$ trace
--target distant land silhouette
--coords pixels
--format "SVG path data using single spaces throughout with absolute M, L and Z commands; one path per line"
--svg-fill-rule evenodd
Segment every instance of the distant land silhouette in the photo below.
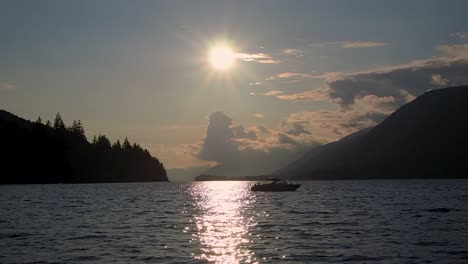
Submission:
M 168 177 L 169 177 L 171 182 L 180 182 L 193 181 L 195 176 L 198 175 L 203 174 L 207 174 L 206 171 L 210 169 L 210 166 L 194 166 L 196 167 L 180 168 L 171 168 L 167 169 Z
M 216 175 L 202 174 L 196 177 L 195 177 L 194 181 L 257 181 L 266 180 L 266 179 L 271 177 L 271 175 L 248 176 L 222 176 Z
M 413 101 L 403 106 L 374 128 L 366 129 L 350 135 L 338 141 L 314 148 L 298 160 L 274 173 L 275 176 L 290 179 L 312 180 L 317 179 L 373 179 L 426 178 L 468 178 L 468 86 L 460 86 L 429 91 L 420 96 Z
M 96 136 L 91 143 L 87 141 L 84 129 L 80 121 L 74 121 L 70 127 L 66 127 L 59 113 L 52 124 L 48 121 L 44 125 L 40 117 L 36 122 L 28 121 L 6 111 L 0 109 L 0 137 L 2 144 L 0 151 L 1 164 L 0 171 L 0 184 L 28 184 L 51 183 L 86 183 L 168 181 L 166 170 L 161 162 L 156 158 L 151 156 L 148 150 L 142 148 L 137 144 L 132 145 L 126 138 L 122 144 L 118 140 L 113 145 L 105 135 Z

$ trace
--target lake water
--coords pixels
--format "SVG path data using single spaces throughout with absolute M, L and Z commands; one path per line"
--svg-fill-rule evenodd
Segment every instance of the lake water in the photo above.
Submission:
M 384 180 L 380 181 L 307 181 L 294 193 L 257 193 L 249 191 L 250 182 L 151 183 L 0 186 L 0 263 L 240 263 L 443 263 L 468 263 L 468 180 Z

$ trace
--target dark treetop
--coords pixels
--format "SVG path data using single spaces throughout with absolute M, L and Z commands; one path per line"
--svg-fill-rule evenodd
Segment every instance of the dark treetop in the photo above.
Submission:
M 468 178 L 468 86 L 460 86 L 429 91 L 403 106 L 374 128 L 362 130 L 338 141 L 315 148 L 300 159 L 275 173 L 279 177 L 294 179 L 370 179 L 393 178 Z
M 122 144 L 118 140 L 113 145 L 105 135 L 96 136 L 90 144 L 87 140 L 84 129 L 80 121 L 76 121 L 68 128 L 58 113 L 52 125 L 49 121 L 44 125 L 40 117 L 36 122 L 30 122 L 0 109 L 0 138 L 1 142 L 0 155 L 0 184 L 65 183 L 127 182 L 150 181 L 168 181 L 166 171 L 162 163 L 156 158 L 151 156 L 148 150 L 142 148 L 137 144 L 132 145 L 126 138 Z

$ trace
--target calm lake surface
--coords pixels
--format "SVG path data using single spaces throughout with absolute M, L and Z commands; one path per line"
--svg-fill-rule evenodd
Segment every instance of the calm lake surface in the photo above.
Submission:
M 0 263 L 207 263 L 342 263 L 468 263 L 468 180 L 384 180 L 380 181 L 307 181 L 294 193 L 257 193 L 249 191 L 250 182 L 150 183 L 0 186 Z

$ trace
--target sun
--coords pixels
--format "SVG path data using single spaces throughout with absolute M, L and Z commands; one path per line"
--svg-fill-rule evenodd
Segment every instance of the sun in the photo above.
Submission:
M 209 56 L 209 60 L 211 65 L 215 70 L 220 71 L 226 71 L 230 69 L 234 65 L 236 57 L 235 56 L 235 52 L 229 46 L 225 45 L 218 45 L 213 47 L 210 51 Z

